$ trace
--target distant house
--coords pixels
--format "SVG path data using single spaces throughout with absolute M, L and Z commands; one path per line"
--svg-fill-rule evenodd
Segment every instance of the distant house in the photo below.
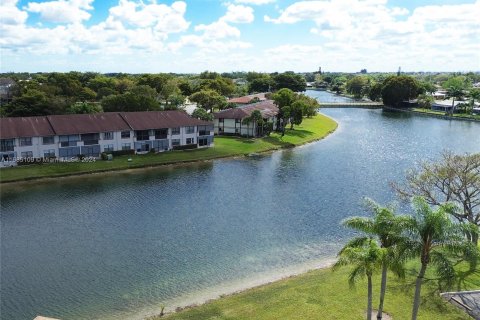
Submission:
M 82 156 L 98 158 L 102 152 L 129 151 L 133 153 L 158 152 L 180 148 L 188 148 L 207 147 L 213 144 L 213 124 L 193 118 L 182 111 L 152 111 L 150 112 L 116 112 L 92 114 L 57 115 L 37 117 L 0 118 L 0 166 L 7 166 L 14 165 L 21 159 L 36 159 L 45 158 L 70 159 Z
M 240 97 L 232 98 L 227 101 L 228 103 L 232 103 L 237 105 L 238 106 L 249 104 L 250 104 L 252 100 L 256 98 L 260 101 L 264 101 L 267 100 L 266 95 L 266 93 L 257 93 L 259 94 L 254 94 Z
M 215 113 L 214 114 L 214 133 L 220 135 L 230 135 L 253 136 L 257 136 L 261 133 L 257 125 L 252 123 L 248 125 L 243 123 L 243 120 L 251 115 L 254 110 L 259 110 L 264 121 L 269 121 L 273 122 L 274 129 L 276 129 L 276 121 L 279 110 L 277 106 L 275 105 L 273 100 L 266 100 L 259 102 L 245 105 L 234 108 L 228 109 Z
M 447 112 L 451 112 L 453 107 L 455 113 L 459 106 L 467 102 L 464 101 L 460 101 L 444 100 L 435 100 L 431 107 L 431 110 Z
M 9 101 L 12 97 L 12 90 L 14 87 L 16 83 L 13 79 L 9 78 L 0 78 L 0 100 L 3 101 Z
M 435 92 L 432 95 L 435 100 L 442 100 L 447 98 L 447 92 L 443 90 L 439 90 Z

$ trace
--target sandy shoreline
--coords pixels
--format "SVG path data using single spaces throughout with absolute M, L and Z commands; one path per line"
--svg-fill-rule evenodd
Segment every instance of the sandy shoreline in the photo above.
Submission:
M 226 297 L 246 292 L 256 288 L 269 285 L 273 283 L 304 274 L 314 270 L 327 269 L 331 267 L 336 260 L 335 258 L 324 258 L 308 262 L 285 268 L 276 272 L 267 272 L 259 274 L 251 278 L 244 279 L 240 279 L 208 288 L 172 299 L 163 302 L 165 309 L 165 315 L 174 313 L 178 310 L 193 308 Z M 127 318 L 131 320 L 147 320 L 152 317 L 160 315 L 160 302 L 156 308 L 146 308 L 135 315 Z M 112 319 L 116 319 L 117 315 L 112 315 Z

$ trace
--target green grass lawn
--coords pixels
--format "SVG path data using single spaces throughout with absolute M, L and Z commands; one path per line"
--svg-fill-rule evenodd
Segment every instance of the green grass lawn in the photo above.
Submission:
M 41 178 L 79 174 L 144 167 L 167 164 L 215 159 L 261 152 L 291 147 L 323 138 L 336 129 L 337 123 L 333 120 L 323 115 L 318 115 L 312 118 L 306 118 L 300 126 L 295 126 L 294 130 L 287 130 L 284 138 L 274 132 L 268 137 L 256 139 L 235 137 L 215 137 L 214 147 L 209 148 L 181 151 L 172 151 L 155 154 L 124 156 L 115 157 L 113 161 L 98 161 L 85 163 L 79 162 L 21 166 L 10 168 L 1 168 L 0 173 L 0 182 L 6 182 L 27 180 Z M 127 158 L 132 158 L 132 162 L 127 162 Z
M 412 110 L 416 112 L 430 114 L 438 115 L 443 116 L 445 115 L 445 112 L 432 110 L 428 110 L 420 108 L 413 108 Z M 455 113 L 454 115 L 453 113 L 453 117 L 466 118 L 468 118 L 480 120 L 480 115 L 475 115 L 460 113 Z
M 327 320 L 332 319 L 347 320 L 365 319 L 367 297 L 366 280 L 358 282 L 354 289 L 348 287 L 348 268 L 334 272 L 330 269 L 315 270 L 304 274 L 248 290 L 244 292 L 221 298 L 200 306 L 186 309 L 180 312 L 171 314 L 164 318 L 171 320 L 204 319 L 258 319 L 262 320 L 271 319 L 318 319 Z M 388 278 L 385 305 L 385 311 L 396 320 L 410 319 L 414 288 L 415 274 L 415 264 L 411 263 L 411 272 L 404 281 L 391 276 Z M 433 283 L 427 283 L 422 288 L 422 301 L 418 319 L 431 320 L 450 320 L 471 319 L 442 299 Z M 477 269 L 459 283 L 459 289 L 480 289 L 480 270 Z M 378 304 L 378 298 L 380 282 L 380 275 L 374 277 L 374 309 Z M 160 316 L 153 319 L 159 320 Z

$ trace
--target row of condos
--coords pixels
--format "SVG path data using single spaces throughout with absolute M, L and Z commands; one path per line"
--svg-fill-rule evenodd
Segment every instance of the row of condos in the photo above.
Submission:
M 18 160 L 45 158 L 69 159 L 81 156 L 98 158 L 102 152 L 106 153 L 123 150 L 129 150 L 133 153 L 160 152 L 180 148 L 210 147 L 213 143 L 213 124 L 193 118 L 182 111 L 150 111 L 146 112 L 118 112 L 91 114 L 67 115 L 57 115 L 34 117 L 0 118 L 0 146 L 1 166 L 7 166 L 14 165 Z

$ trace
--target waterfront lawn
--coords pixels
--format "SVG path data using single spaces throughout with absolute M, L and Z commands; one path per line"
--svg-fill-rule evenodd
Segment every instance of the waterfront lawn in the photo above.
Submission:
M 429 110 L 421 108 L 413 108 L 412 110 L 416 112 L 422 113 L 429 114 L 444 116 L 445 114 L 445 112 L 432 110 Z M 463 118 L 467 118 L 480 120 L 480 115 L 469 114 L 461 113 L 455 113 L 454 112 L 453 117 Z
M 348 269 L 341 269 L 335 272 L 330 269 L 324 269 L 310 272 L 215 300 L 200 306 L 186 309 L 180 312 L 170 314 L 165 318 L 170 320 L 209 319 L 257 319 L 261 320 L 272 319 L 342 319 L 357 320 L 365 319 L 367 297 L 366 280 L 359 281 L 354 289 L 349 288 L 348 281 Z M 392 316 L 394 320 L 410 319 L 414 289 L 416 264 L 411 263 L 412 270 L 405 280 L 399 280 L 390 274 L 388 279 L 385 305 L 385 311 Z M 433 283 L 426 283 L 422 288 L 422 301 L 418 319 L 454 320 L 469 319 L 469 317 L 442 299 Z M 476 269 L 473 274 L 468 273 L 466 266 L 461 266 L 466 276 L 460 283 L 460 289 L 469 290 L 478 289 L 480 285 L 480 270 Z M 380 276 L 376 275 L 373 280 L 374 286 L 374 309 L 378 303 Z M 154 320 L 160 320 L 159 316 L 154 318 Z
M 115 157 L 113 161 L 78 162 L 20 166 L 12 168 L 0 168 L 0 182 L 17 181 L 60 176 L 137 168 L 176 163 L 198 161 L 237 156 L 291 147 L 323 138 L 336 129 L 337 122 L 321 114 L 311 118 L 305 118 L 301 126 L 295 126 L 294 130 L 287 129 L 284 137 L 274 132 L 268 137 L 255 139 L 249 138 L 215 136 L 214 147 L 209 148 L 179 151 L 172 151 L 155 154 L 120 156 Z M 128 162 L 129 157 L 132 161 Z

